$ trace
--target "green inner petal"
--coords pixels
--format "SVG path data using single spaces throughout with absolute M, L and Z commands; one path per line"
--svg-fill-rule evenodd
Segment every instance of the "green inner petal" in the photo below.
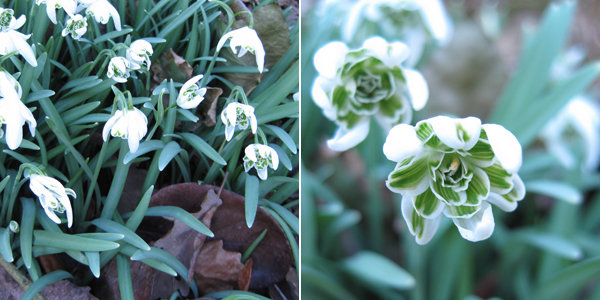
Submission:
M 454 191 L 452 188 L 444 187 L 441 179 L 436 181 L 432 181 L 432 187 L 434 192 L 438 198 L 447 204 L 455 204 L 463 202 L 464 198 L 466 196 L 464 192 L 462 193 Z
M 391 188 L 407 190 L 416 188 L 420 182 L 424 179 L 427 174 L 427 158 L 423 157 L 418 159 L 414 159 L 408 164 L 405 163 L 406 159 L 402 162 L 397 164 L 396 168 L 390 174 L 388 178 L 388 184 Z
M 447 214 L 451 217 L 468 217 L 478 212 L 481 207 L 482 206 L 470 206 L 460 205 L 456 206 L 450 205 L 451 206 L 447 206 L 447 211 L 446 209 Z
M 489 178 L 491 186 L 498 189 L 507 190 L 512 189 L 513 185 L 511 178 L 513 177 L 503 168 L 497 163 L 496 163 L 491 166 L 482 169 L 487 173 Z
M 494 158 L 494 154 L 489 143 L 485 140 L 481 139 L 479 139 L 479 141 L 475 144 L 476 145 L 467 152 L 471 154 L 470 158 L 472 158 L 476 160 L 485 161 L 489 161 L 493 159 Z
M 466 193 L 467 195 L 467 200 L 465 204 L 471 206 L 480 205 L 482 200 L 488 197 L 489 193 L 489 180 L 485 172 L 481 171 L 482 172 L 473 172 L 474 176 L 470 182 Z
M 443 204 L 435 195 L 431 190 L 432 189 L 427 189 L 426 191 L 416 197 L 414 204 L 416 209 L 421 215 L 426 217 L 431 216 L 437 211 L 438 211 Z

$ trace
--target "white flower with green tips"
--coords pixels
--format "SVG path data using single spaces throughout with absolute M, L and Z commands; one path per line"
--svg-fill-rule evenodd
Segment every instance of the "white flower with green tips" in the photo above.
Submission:
M 231 39 L 229 44 L 232 52 L 240 57 L 249 52 L 255 55 L 256 63 L 260 73 L 262 73 L 264 69 L 264 65 L 265 51 L 262 43 L 258 35 L 255 30 L 247 26 L 231 31 L 223 35 L 219 41 L 217 47 L 218 52 L 224 45 L 227 40 Z M 239 54 L 236 47 L 240 47 Z
M 226 125 L 225 132 L 226 141 L 230 141 L 233 136 L 236 127 L 241 130 L 245 130 L 250 126 L 253 134 L 255 134 L 257 130 L 257 121 L 254 112 L 254 107 L 247 105 L 235 102 L 228 104 L 221 114 L 221 121 Z
M 512 211 L 516 209 L 518 201 L 524 198 L 525 192 L 524 184 L 517 173 L 522 163 L 522 152 L 520 144 L 513 134 L 500 125 L 492 124 L 482 124 L 478 118 L 470 117 L 464 119 L 439 116 L 418 122 L 415 126 L 400 124 L 391 129 L 383 147 L 384 153 L 388 159 L 398 163 L 389 175 L 386 184 L 391 191 L 402 194 L 402 213 L 411 234 L 415 236 L 417 243 L 422 244 L 429 242 L 436 232 L 443 214 L 453 220 L 463 238 L 473 242 L 487 239 L 494 231 L 494 221 L 490 203 L 505 211 Z
M 322 109 L 325 116 L 337 124 L 338 128 L 333 138 L 328 141 L 328 146 L 335 151 L 345 151 L 355 146 L 365 139 L 369 131 L 370 120 L 373 116 L 386 131 L 394 125 L 401 123 L 409 123 L 412 118 L 412 111 L 422 109 L 426 103 L 429 95 L 427 84 L 424 78 L 418 71 L 405 67 L 403 63 L 409 55 L 409 51 L 406 45 L 400 42 L 389 43 L 380 37 L 372 37 L 364 42 L 361 48 L 351 50 L 342 42 L 330 42 L 317 51 L 314 57 L 314 64 L 319 74 L 313 83 L 312 92 L 312 97 L 315 103 Z
M 0 55 L 5 55 L 14 51 L 17 51 L 32 67 L 37 67 L 37 61 L 32 48 L 26 41 L 31 35 L 26 35 L 21 33 L 16 30 L 23 26 L 27 18 L 22 14 L 17 20 L 14 16 L 14 11 L 11 9 L 5 9 L 0 7 Z
M 79 0 L 79 5 L 77 8 L 77 12 L 81 11 L 85 9 L 85 14 L 94 18 L 98 23 L 105 24 L 112 18 L 114 23 L 115 29 L 120 32 L 121 28 L 121 23 L 120 16 L 118 12 L 112 4 L 106 0 Z
M 268 176 L 267 168 L 269 167 L 275 170 L 278 168 L 279 160 L 277 152 L 272 148 L 266 145 L 260 144 L 250 144 L 245 149 L 245 155 L 243 159 L 245 172 L 247 172 L 253 168 L 255 168 L 260 179 L 266 180 Z
M 9 149 L 14 150 L 20 146 L 23 136 L 22 127 L 27 121 L 31 135 L 35 137 L 35 130 L 37 123 L 31 112 L 21 101 L 22 90 L 20 84 L 8 73 L 4 71 L 0 71 L 0 128 L 6 123 L 6 130 L 5 139 Z
M 131 69 L 136 70 L 140 69 L 143 66 L 145 66 L 147 70 L 150 70 L 151 62 L 150 57 L 153 53 L 153 49 L 151 44 L 145 40 L 140 39 L 131 43 L 130 47 L 126 50 L 126 56 L 130 63 Z
M 36 3 L 37 5 L 46 4 L 46 12 L 48 17 L 52 23 L 57 24 L 56 13 L 56 9 L 63 9 L 70 17 L 74 17 L 77 6 L 77 0 L 37 0 Z
M 79 40 L 87 31 L 87 18 L 84 18 L 81 14 L 77 14 L 68 19 L 65 26 L 61 33 L 63 37 L 70 34 L 73 39 Z
M 107 75 L 108 78 L 111 78 L 118 82 L 123 83 L 127 82 L 127 80 L 130 76 L 129 71 L 130 73 L 130 62 L 126 58 L 122 57 L 113 57 L 110 61 L 108 66 Z
M 184 109 L 192 109 L 197 107 L 204 99 L 204 95 L 206 94 L 207 88 L 201 88 L 196 84 L 199 80 L 203 78 L 202 74 L 195 76 L 185 82 L 180 90 L 178 97 L 176 101 L 178 106 Z
M 103 129 L 103 140 L 107 142 L 109 133 L 114 137 L 119 137 L 128 141 L 128 145 L 131 153 L 135 153 L 139 146 L 140 140 L 146 135 L 148 122 L 146 115 L 137 108 L 134 107 L 130 109 L 117 110 L 114 115 L 109 118 Z
M 48 176 L 37 174 L 29 175 L 30 184 L 29 186 L 31 190 L 38 198 L 47 216 L 53 221 L 58 224 L 62 223 L 60 219 L 55 213 L 65 213 L 67 218 L 68 227 L 71 228 L 73 221 L 73 213 L 68 195 L 76 199 L 76 194 L 72 189 L 66 188 L 57 180 Z

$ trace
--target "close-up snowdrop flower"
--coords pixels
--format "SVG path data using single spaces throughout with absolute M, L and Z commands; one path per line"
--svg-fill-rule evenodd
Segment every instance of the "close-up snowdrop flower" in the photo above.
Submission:
M 48 17 L 52 23 L 57 24 L 56 13 L 56 9 L 62 9 L 72 18 L 75 14 L 77 6 L 77 0 L 37 0 L 36 3 L 37 5 L 46 4 L 46 12 Z
M 253 134 L 255 134 L 257 129 L 257 121 L 254 112 L 254 107 L 247 105 L 235 102 L 228 104 L 221 114 L 221 121 L 226 125 L 225 132 L 226 141 L 230 141 L 233 136 L 236 127 L 241 130 L 245 130 L 250 126 Z
M 196 84 L 199 80 L 203 78 L 202 74 L 195 76 L 185 82 L 180 90 L 177 100 L 177 105 L 184 109 L 191 109 L 195 108 L 204 100 L 204 96 L 207 90 L 206 88 L 201 88 Z
M 68 19 L 66 24 L 61 33 L 63 37 L 70 34 L 73 39 L 79 40 L 87 31 L 87 18 L 84 18 L 81 14 L 77 14 Z
M 135 41 L 131 43 L 130 47 L 126 50 L 126 56 L 129 61 L 131 69 L 137 70 L 144 66 L 150 71 L 151 62 L 150 57 L 153 53 L 153 49 L 151 44 L 148 41 L 140 39 Z
M 317 51 L 314 57 L 314 65 L 319 74 L 313 83 L 312 92 L 312 97 L 315 103 L 322 109 L 325 116 L 337 124 L 338 128 L 333 138 L 327 142 L 331 149 L 337 151 L 345 151 L 359 144 L 368 135 L 370 118 L 373 116 L 385 130 L 389 130 L 394 124 L 411 122 L 412 116 L 412 111 L 422 109 L 427 101 L 429 93 L 427 84 L 420 72 L 402 65 L 409 53 L 407 46 L 400 42 L 389 43 L 380 37 L 372 37 L 364 42 L 360 49 L 350 50 L 344 43 L 337 41 L 328 43 Z
M 407 44 L 411 50 L 411 56 L 408 60 L 411 66 L 418 62 L 425 45 L 432 40 L 441 45 L 446 45 L 452 37 L 453 26 L 441 0 L 361 0 L 352 5 L 347 17 L 345 18 L 346 22 L 342 28 L 342 37 L 346 42 L 361 41 L 374 34 L 380 35 L 387 39 L 394 40 L 401 40 Z
M 224 45 L 227 40 L 231 39 L 229 44 L 233 53 L 240 57 L 249 52 L 255 55 L 256 63 L 261 74 L 264 69 L 264 63 L 265 51 L 262 43 L 258 35 L 255 30 L 247 26 L 231 31 L 223 35 L 219 41 L 217 47 L 218 52 Z M 240 48 L 238 53 L 237 47 Z
M 274 149 L 266 145 L 260 144 L 250 144 L 245 149 L 245 155 L 243 159 L 245 172 L 247 172 L 253 168 L 255 168 L 260 179 L 266 180 L 268 176 L 267 167 L 271 167 L 274 171 L 278 168 L 279 160 L 277 153 Z
M 22 14 L 17 20 L 14 16 L 14 11 L 11 9 L 5 9 L 0 7 L 0 42 L 0 55 L 5 55 L 16 50 L 32 67 L 37 67 L 37 61 L 33 49 L 26 41 L 31 35 L 26 35 L 21 33 L 16 30 L 23 26 L 27 18 Z
M 117 56 L 119 57 L 113 57 L 110 61 L 108 66 L 107 75 L 108 78 L 111 78 L 118 82 L 125 83 L 129 77 L 130 67 L 130 62 L 126 58 Z
M 106 0 L 79 0 L 79 5 L 77 8 L 77 12 L 81 11 L 85 8 L 85 14 L 92 17 L 99 23 L 103 24 L 107 24 L 110 18 L 112 18 L 114 23 L 115 29 L 120 32 L 121 28 L 121 23 L 120 16 L 118 12 L 112 4 Z
M 571 100 L 560 113 L 550 120 L 541 133 L 541 136 L 549 150 L 558 160 L 565 167 L 571 169 L 577 167 L 581 167 L 583 171 L 592 172 L 597 169 L 600 162 L 600 108 L 589 99 L 583 96 L 578 96 Z
M 415 236 L 418 244 L 427 244 L 437 231 L 443 214 L 452 219 L 463 238 L 473 242 L 489 238 L 494 231 L 494 220 L 490 203 L 507 212 L 515 210 L 519 201 L 524 198 L 525 192 L 524 184 L 517 173 L 522 163 L 522 152 L 520 144 L 513 134 L 500 125 L 492 124 L 482 124 L 478 118 L 470 117 L 463 119 L 440 116 L 418 122 L 415 126 L 400 124 L 391 129 L 383 147 L 383 151 L 387 158 L 398 163 L 389 175 L 385 185 L 392 191 L 402 195 L 401 211 L 411 234 Z
M 58 224 L 62 223 L 60 219 L 55 213 L 65 213 L 67 218 L 67 222 L 69 229 L 72 225 L 73 221 L 73 213 L 68 195 L 76 199 L 76 194 L 71 188 L 66 188 L 57 180 L 48 176 L 37 174 L 29 175 L 30 184 L 29 186 L 31 190 L 38 198 L 47 216 L 53 221 Z
M 139 146 L 140 141 L 147 133 L 148 120 L 145 114 L 134 106 L 133 108 L 121 110 L 117 110 L 114 115 L 112 115 L 106 123 L 103 129 L 103 140 L 107 142 L 109 133 L 114 137 L 119 137 L 123 139 L 127 139 L 129 148 L 131 153 L 135 153 Z
M 35 130 L 37 123 L 31 112 L 21 101 L 21 87 L 17 81 L 8 73 L 0 70 L 0 127 L 4 124 L 6 124 L 6 130 L 5 139 L 9 149 L 14 150 L 20 146 L 23 136 L 22 127 L 27 121 L 31 135 L 35 137 Z

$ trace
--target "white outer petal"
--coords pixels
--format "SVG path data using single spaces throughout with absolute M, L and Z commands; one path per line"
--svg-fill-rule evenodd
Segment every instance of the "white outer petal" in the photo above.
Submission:
M 8 31 L 9 35 L 15 48 L 19 53 L 28 63 L 34 67 L 37 67 L 37 61 L 34 53 L 32 48 L 26 41 L 30 35 L 24 35 L 19 33 L 15 31 Z
M 279 164 L 279 160 L 277 152 L 272 148 L 267 146 L 268 148 L 268 150 L 271 156 L 271 163 L 269 164 L 273 170 L 277 170 Z
M 471 117 L 460 119 L 453 118 L 445 116 L 437 116 L 424 121 L 426 121 L 431 125 L 436 136 L 446 145 L 454 149 L 458 149 L 469 150 L 475 145 L 479 138 L 482 126 L 480 120 L 475 117 Z M 457 126 L 461 123 L 462 128 L 466 131 L 470 139 L 462 142 L 458 135 Z
M 65 194 L 58 198 L 58 201 L 62 204 L 65 209 L 65 211 L 67 219 L 67 223 L 69 228 L 72 226 L 73 220 L 73 213 L 70 201 L 67 195 Z
M 332 78 L 336 76 L 337 70 L 340 67 L 344 60 L 345 56 L 348 51 L 348 47 L 343 42 L 335 41 L 327 44 L 320 48 L 315 54 L 313 59 L 313 63 L 316 69 L 321 76 L 328 78 Z
M 189 87 L 193 85 L 201 79 L 203 78 L 203 74 L 199 74 L 191 78 L 183 84 L 183 85 L 180 90 L 178 99 L 183 97 L 182 95 L 184 91 L 188 89 Z
M 428 26 L 434 37 L 436 39 L 443 45 L 447 44 L 450 40 L 452 36 L 453 25 L 449 17 L 444 8 L 441 0 L 427 0 L 423 1 L 418 1 L 421 7 L 420 11 L 425 23 Z
M 122 117 L 123 111 L 119 110 L 117 110 L 114 115 L 109 118 L 105 124 L 103 128 L 103 134 L 102 132 L 103 140 L 106 142 L 108 138 L 109 133 L 110 133 L 112 128 L 118 120 Z
M 256 162 L 257 160 L 255 149 L 257 148 L 258 144 L 249 144 L 245 149 L 245 156 L 249 158 L 252 161 Z
M 406 124 L 398 124 L 391 129 L 383 145 L 383 151 L 388 160 L 398 162 L 415 155 L 421 152 L 423 148 L 423 142 L 419 139 L 413 126 Z
M 415 110 L 419 111 L 424 107 L 428 100 L 429 94 L 427 82 L 420 72 L 415 70 L 407 68 L 403 70 L 406 81 L 406 85 L 408 89 L 410 95 L 412 106 Z
M 335 134 L 332 138 L 327 141 L 327 144 L 329 148 L 335 151 L 345 151 L 357 145 L 365 139 L 369 132 L 369 121 L 370 120 L 366 119 L 353 127 L 352 129 L 338 128 Z
M 495 225 L 491 205 L 487 202 L 483 200 L 480 210 L 470 218 L 451 218 L 457 227 L 462 237 L 473 242 L 484 240 L 490 237 L 494 230 Z
M 226 125 L 225 131 L 225 135 L 226 141 L 230 141 L 233 136 L 235 129 L 236 126 L 235 125 L 231 125 L 231 126 Z
M 409 198 L 403 197 L 402 199 L 401 206 L 402 214 L 404 219 L 411 234 L 415 236 L 417 244 L 423 245 L 429 242 L 433 237 L 437 231 L 441 220 L 441 214 L 437 218 L 429 219 L 424 219 L 424 223 L 423 235 L 420 237 L 416 236 L 416 233 L 412 229 L 412 217 L 415 210 L 412 202 Z
M 520 169 L 522 162 L 522 151 L 520 143 L 512 133 L 500 125 L 494 124 L 485 124 L 481 126 L 485 131 L 492 149 L 497 159 L 504 169 L 511 173 L 515 173 Z
M 388 52 L 390 44 L 383 38 L 378 36 L 368 38 L 362 45 L 362 48 L 368 50 L 377 58 L 382 61 L 386 64 L 395 64 L 390 61 Z

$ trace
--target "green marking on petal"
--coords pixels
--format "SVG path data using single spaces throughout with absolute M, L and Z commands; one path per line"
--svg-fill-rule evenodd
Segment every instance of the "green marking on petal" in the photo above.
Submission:
M 421 238 L 423 234 L 425 226 L 425 220 L 423 217 L 419 215 L 417 211 L 413 211 L 411 223 L 412 227 L 412 231 L 416 234 L 415 235 Z
M 393 95 L 393 96 L 379 102 L 379 107 L 380 111 L 379 111 L 381 115 L 391 118 L 396 117 L 399 111 L 403 111 L 404 107 L 403 98 L 397 95 Z
M 444 187 L 441 179 L 436 181 L 432 181 L 432 190 L 436 196 L 446 204 L 454 204 L 454 205 L 463 203 L 466 199 L 466 196 L 464 192 L 457 192 L 450 188 Z
M 429 217 L 437 215 L 436 213 L 441 211 L 444 205 L 435 195 L 429 188 L 426 191 L 416 197 L 414 204 L 416 210 L 424 217 Z
M 480 205 L 482 201 L 488 197 L 490 189 L 489 179 L 486 173 L 481 170 L 481 169 L 474 167 L 473 176 L 469 184 L 469 186 L 466 192 L 467 200 L 464 205 L 471 206 L 476 206 Z
M 479 139 L 479 141 L 475 144 L 476 145 L 467 152 L 471 154 L 470 158 L 472 158 L 476 160 L 485 161 L 490 161 L 494 158 L 494 154 L 489 143 L 485 140 L 481 139 Z
M 333 90 L 332 97 L 332 102 L 333 106 L 340 107 L 344 107 L 348 96 L 348 91 L 342 86 L 338 86 Z
M 449 217 L 454 218 L 468 218 L 472 216 L 480 210 L 481 206 L 470 206 L 460 205 L 456 206 L 450 205 L 446 207 L 446 213 Z
M 491 166 L 483 169 L 488 176 L 490 181 L 491 187 L 502 190 L 511 190 L 513 186 L 512 179 L 512 175 L 507 172 L 500 164 L 496 163 Z
M 432 126 L 428 123 L 426 122 L 421 122 L 416 129 L 416 133 L 420 140 L 424 142 L 428 141 L 430 137 L 434 136 L 433 135 L 433 130 Z
M 422 157 L 418 159 L 413 159 L 408 165 L 405 160 L 397 164 L 396 168 L 390 174 L 387 182 L 389 187 L 396 189 L 400 189 L 405 190 L 412 189 L 416 188 L 419 183 L 424 179 L 427 174 L 427 158 Z

